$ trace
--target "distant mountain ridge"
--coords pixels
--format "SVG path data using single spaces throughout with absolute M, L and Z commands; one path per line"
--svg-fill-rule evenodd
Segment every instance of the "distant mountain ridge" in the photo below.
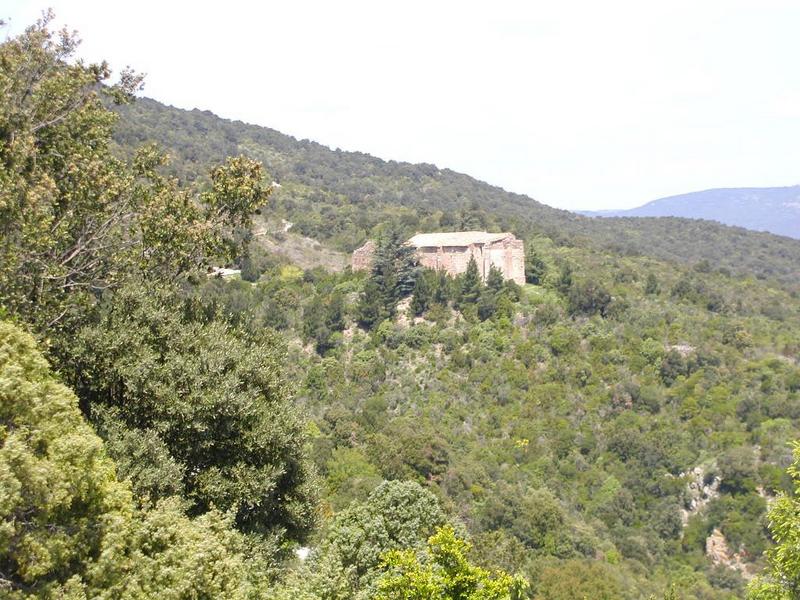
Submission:
M 800 185 L 785 187 L 743 188 L 718 188 L 657 199 L 637 208 L 625 210 L 579 211 L 583 215 L 595 217 L 678 217 L 716 221 L 726 225 L 737 226 L 756 231 L 765 231 L 779 235 L 800 239 Z

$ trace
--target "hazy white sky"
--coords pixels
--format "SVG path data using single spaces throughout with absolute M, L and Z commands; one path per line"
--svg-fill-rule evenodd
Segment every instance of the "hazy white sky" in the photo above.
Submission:
M 116 69 L 129 65 L 147 74 L 145 95 L 182 108 L 200 108 L 347 150 L 359 150 L 387 159 L 436 163 L 565 209 L 629 208 L 662 196 L 715 187 L 792 185 L 800 182 L 800 3 L 796 0 L 619 0 L 487 2 L 412 1 L 395 2 L 363 1 L 161 2 L 33 1 L 3 0 L 0 16 L 12 20 L 5 34 L 16 35 L 48 5 L 55 9 L 59 23 L 78 30 L 84 40 L 81 52 L 88 59 L 106 58 Z

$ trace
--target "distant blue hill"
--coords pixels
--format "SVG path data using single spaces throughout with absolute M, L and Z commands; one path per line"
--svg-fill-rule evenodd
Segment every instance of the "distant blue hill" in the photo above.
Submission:
M 757 188 L 731 188 L 713 189 L 658 199 L 637 208 L 626 210 L 580 211 L 580 214 L 595 217 L 678 217 L 712 220 L 728 225 L 737 226 L 758 231 L 764 231 L 800 239 L 800 185 L 789 187 Z

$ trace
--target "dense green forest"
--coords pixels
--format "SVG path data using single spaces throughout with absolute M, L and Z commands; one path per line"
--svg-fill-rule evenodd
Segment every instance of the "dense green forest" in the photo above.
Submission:
M 143 80 L 127 70 L 114 82 L 106 65 L 78 62 L 74 36 L 49 32 L 48 18 L 0 46 L 0 598 L 184 598 L 541 600 L 795 598 L 800 587 L 800 448 L 791 444 L 800 437 L 800 249 L 793 240 L 705 223 L 674 220 L 596 222 L 557 211 L 448 171 L 330 150 L 269 131 L 135 99 Z M 410 230 L 508 228 L 526 239 L 526 284 L 520 287 L 493 270 L 483 282 L 474 263 L 458 278 L 420 268 L 404 241 Z M 302 267 L 257 243 L 253 229 L 283 219 L 325 248 L 347 250 L 369 237 L 377 241 L 375 264 L 368 274 Z M 241 277 L 211 277 L 214 265 L 241 265 Z
M 272 213 L 293 222 L 295 231 L 327 243 L 330 247 L 350 251 L 365 241 L 377 224 L 396 219 L 409 236 L 418 231 L 482 229 L 514 231 L 520 237 L 543 234 L 561 244 L 568 244 L 626 255 L 641 255 L 689 265 L 707 259 L 716 269 L 781 282 L 797 290 L 800 279 L 800 241 L 721 225 L 715 222 L 664 217 L 650 218 L 591 219 L 544 205 L 526 196 L 509 192 L 459 173 L 431 165 L 385 161 L 363 153 L 333 150 L 314 142 L 294 138 L 271 129 L 222 119 L 207 111 L 175 109 L 143 97 L 136 102 L 116 108 L 121 116 L 114 136 L 124 156 L 143 143 L 155 142 L 171 155 L 170 173 L 186 183 L 203 182 L 208 168 L 228 156 L 243 153 L 261 162 L 274 181 L 282 185 L 273 195 Z

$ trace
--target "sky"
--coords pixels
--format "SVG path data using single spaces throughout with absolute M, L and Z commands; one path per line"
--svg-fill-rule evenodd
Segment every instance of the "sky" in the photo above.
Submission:
M 207 109 L 223 117 L 261 125 L 337 148 L 361 151 L 386 159 L 431 163 L 458 171 L 559 208 L 588 210 L 633 207 L 664 196 L 718 187 L 794 185 L 800 183 L 800 3 L 796 0 L 570 0 L 488 1 L 406 0 L 402 2 L 285 0 L 208 2 L 152 1 L 123 2 L 2 0 L 0 17 L 10 21 L 0 36 L 16 36 L 48 6 L 54 8 L 58 24 L 77 30 L 84 41 L 79 54 L 89 60 L 105 59 L 117 70 L 128 65 L 146 74 L 144 95 L 178 107 Z

